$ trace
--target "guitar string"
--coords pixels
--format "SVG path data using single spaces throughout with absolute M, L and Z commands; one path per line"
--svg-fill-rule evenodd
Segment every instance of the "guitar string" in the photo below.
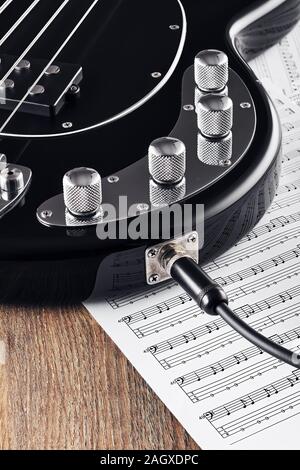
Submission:
M 0 45 L 1 47 L 4 43 L 18 27 L 24 20 L 35 7 L 41 0 L 35 0 L 26 10 L 22 15 L 13 25 L 8 32 L 4 35 L 0 41 Z M 0 13 L 1 15 L 1 10 Z
M 65 47 L 87 17 L 97 4 L 98 4 L 99 0 L 94 0 L 94 1 L 80 20 L 57 51 L 52 57 L 36 80 L 23 97 L 7 119 L 4 123 L 0 129 L 0 133 L 2 132 L 21 106 L 31 91 L 38 83 L 49 67 Z M 69 0 L 66 0 L 63 5 L 69 2 Z M 23 55 L 26 55 L 27 51 L 26 53 Z M 1 87 L 1 82 L 0 85 Z
M 4 82 L 9 76 L 13 71 L 15 68 L 19 63 L 26 55 L 32 48 L 48 28 L 53 22 L 63 9 L 71 1 L 69 0 L 64 0 L 64 1 L 60 6 L 58 9 L 51 17 L 45 25 L 38 34 L 33 40 L 26 48 L 23 52 L 8 71 L 0 81 L 0 87 L 2 86 Z
M 7 7 L 11 4 L 13 0 L 6 0 L 2 6 L 0 8 L 0 14 L 5 11 Z

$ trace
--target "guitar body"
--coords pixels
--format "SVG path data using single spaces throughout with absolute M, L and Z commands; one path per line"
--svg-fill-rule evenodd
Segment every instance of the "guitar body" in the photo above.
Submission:
M 138 202 L 148 202 L 140 198 L 144 191 L 145 165 L 138 167 L 140 160 L 146 161 L 147 148 L 152 140 L 161 136 L 182 134 L 180 119 L 184 103 L 183 80 L 197 53 L 203 49 L 213 48 L 225 51 L 229 58 L 230 66 L 248 90 L 255 112 L 255 127 L 242 159 L 222 174 L 203 166 L 190 169 L 201 173 L 201 186 L 189 193 L 185 202 L 205 205 L 205 237 L 201 257 L 203 263 L 213 259 L 233 245 L 259 221 L 269 206 L 276 192 L 280 168 L 281 132 L 277 114 L 268 96 L 245 62 L 282 38 L 294 25 L 299 17 L 299 0 L 256 2 L 245 0 L 242 9 L 240 0 L 202 2 L 198 0 L 109 0 L 81 2 L 76 0 L 65 4 L 61 0 L 37 3 L 1 47 L 1 77 L 8 73 L 9 68 L 31 42 L 36 41 L 24 58 L 31 62 L 32 71 L 15 72 L 15 94 L 0 109 L 1 146 L 0 153 L 5 154 L 9 163 L 24 166 L 32 171 L 31 185 L 22 201 L 0 219 L 0 295 L 3 302 L 71 302 L 87 299 L 93 290 L 97 276 L 104 265 L 105 286 L 114 287 L 107 267 L 123 254 L 129 259 L 131 251 L 140 264 L 139 282 L 144 285 L 143 256 L 151 240 L 131 241 L 99 240 L 95 227 L 74 231 L 67 228 L 42 224 L 37 217 L 37 209 L 62 191 L 62 177 L 68 170 L 81 166 L 96 168 L 102 176 L 104 199 L 112 194 L 129 195 Z M 25 88 L 33 84 L 50 59 L 55 56 L 51 64 L 59 64 L 62 78 L 44 77 L 44 104 L 36 106 L 38 98 L 26 99 L 26 106 L 19 103 Z M 9 6 L 0 15 L 0 33 L 2 37 L 32 3 L 23 1 L 14 9 Z M 80 90 L 79 96 L 69 96 L 57 105 L 59 92 L 71 83 L 78 83 Z M 120 181 L 113 185 L 106 180 L 110 175 L 118 175 Z M 53 21 L 37 41 L 37 35 L 53 16 Z M 61 45 L 72 32 L 72 36 L 60 52 Z M 236 125 L 234 136 L 243 131 Z M 90 12 L 78 27 L 90 7 Z M 205 177 L 212 183 L 205 184 Z

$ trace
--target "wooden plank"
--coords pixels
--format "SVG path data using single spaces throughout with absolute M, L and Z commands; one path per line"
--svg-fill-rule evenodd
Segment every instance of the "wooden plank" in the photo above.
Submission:
M 0 307 L 0 341 L 5 352 L 0 369 L 0 449 L 199 449 L 196 445 L 109 338 L 82 306 L 64 308 L 42 308 Z

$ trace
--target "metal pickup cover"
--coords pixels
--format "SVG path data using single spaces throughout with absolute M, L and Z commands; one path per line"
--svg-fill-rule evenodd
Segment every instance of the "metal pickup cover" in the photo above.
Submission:
M 43 116 L 57 115 L 65 103 L 68 91 L 73 84 L 78 85 L 81 81 L 83 77 L 81 66 L 72 64 L 62 63 L 56 63 L 49 67 L 36 86 L 32 88 L 33 84 L 47 65 L 47 60 L 30 59 L 21 61 L 8 78 L 0 88 L 0 109 L 13 110 L 28 92 L 31 88 L 31 93 L 29 93 L 24 102 L 20 107 L 18 111 Z M 14 64 L 17 58 L 9 55 L 1 54 L 0 72 L 3 77 Z

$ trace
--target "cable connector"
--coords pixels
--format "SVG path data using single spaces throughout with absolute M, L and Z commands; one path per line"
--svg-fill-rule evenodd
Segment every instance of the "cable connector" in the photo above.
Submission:
M 180 236 L 173 240 L 164 241 L 147 249 L 145 253 L 145 262 L 146 280 L 149 285 L 155 285 L 171 278 L 171 268 L 174 263 L 181 258 L 187 257 L 194 261 L 197 265 L 199 261 L 199 236 L 197 232 L 193 231 Z
M 173 279 L 185 290 L 204 312 L 210 315 L 218 315 L 216 309 L 221 304 L 228 304 L 228 298 L 225 292 L 220 285 L 216 283 L 189 257 L 181 257 L 177 259 L 174 259 L 174 262 L 170 261 L 171 264 L 170 273 Z
M 175 242 L 170 242 L 162 245 L 155 254 L 156 262 L 159 266 L 159 270 L 165 273 L 167 277 L 171 276 L 198 305 L 206 313 L 210 315 L 218 315 L 229 325 L 245 338 L 264 351 L 284 362 L 296 368 L 300 369 L 300 355 L 289 350 L 271 340 L 255 330 L 238 316 L 228 305 L 228 298 L 223 288 L 207 275 L 190 254 L 182 245 Z

